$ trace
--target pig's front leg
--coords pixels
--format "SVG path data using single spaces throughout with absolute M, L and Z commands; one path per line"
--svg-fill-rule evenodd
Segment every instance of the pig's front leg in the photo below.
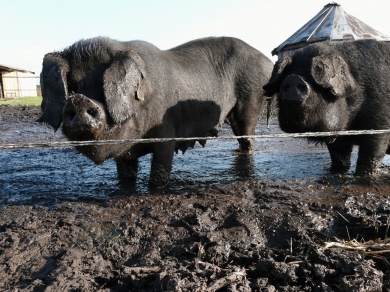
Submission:
M 343 143 L 341 139 L 343 138 L 340 138 L 338 139 L 332 143 L 327 143 L 328 150 L 330 155 L 332 164 L 331 165 L 331 171 L 340 172 L 344 172 L 348 171 L 351 165 L 351 154 L 353 149 L 353 145 L 348 143 Z
M 373 135 L 369 136 L 362 136 L 360 145 L 359 150 L 357 163 L 356 170 L 356 175 L 373 175 L 377 173 L 385 155 L 389 145 L 389 135 Z
M 133 157 L 128 153 L 125 154 L 120 156 L 115 159 L 117 168 L 117 171 L 118 177 L 121 181 L 126 182 L 135 182 L 137 178 L 138 168 L 138 157 L 136 158 Z
M 162 187 L 168 184 L 170 175 L 175 147 L 175 142 L 165 142 L 163 143 L 157 143 L 155 144 L 151 166 L 150 180 L 149 183 L 152 187 Z

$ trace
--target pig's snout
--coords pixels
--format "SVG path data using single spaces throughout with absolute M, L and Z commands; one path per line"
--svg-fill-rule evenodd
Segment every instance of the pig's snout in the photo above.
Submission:
M 296 103 L 300 103 L 304 102 L 309 95 L 310 93 L 310 87 L 306 81 L 301 77 L 297 75 L 291 75 L 287 77 L 286 77 L 282 83 L 280 89 L 279 93 L 279 97 L 283 102 Z
M 81 136 L 84 137 L 90 137 L 97 138 L 98 135 L 103 126 L 105 119 L 105 114 L 104 110 L 101 105 L 84 96 L 85 95 L 78 94 L 71 96 L 67 101 L 63 113 L 64 130 L 72 136 L 77 137 Z

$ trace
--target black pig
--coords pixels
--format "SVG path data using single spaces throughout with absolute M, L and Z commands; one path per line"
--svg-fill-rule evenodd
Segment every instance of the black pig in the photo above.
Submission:
M 215 134 L 217 128 L 227 119 L 236 135 L 252 135 L 265 99 L 262 87 L 269 79 L 274 64 L 261 53 L 239 39 L 225 37 L 199 39 L 165 51 L 161 50 L 149 43 L 142 41 L 123 42 L 100 37 L 79 41 L 60 52 L 49 53 L 44 57 L 41 81 L 43 98 L 41 120 L 58 129 L 62 122 L 64 134 L 71 140 L 90 140 L 189 137 L 204 137 Z M 153 153 L 150 179 L 151 185 L 164 185 L 169 179 L 174 151 L 180 150 L 184 151 L 195 144 L 195 140 L 190 142 L 165 142 L 161 143 L 82 146 L 76 148 L 98 164 L 109 158 L 115 158 L 119 177 L 123 179 L 135 180 L 138 168 L 138 158 L 149 153 Z M 238 139 L 242 151 L 251 152 L 253 148 L 253 139 Z
M 381 129 L 390 129 L 390 43 L 371 40 L 362 40 L 360 41 L 323 42 L 313 44 L 298 50 L 293 55 L 282 58 L 275 64 L 270 81 L 264 87 L 267 96 L 277 93 L 279 110 L 279 122 L 282 130 L 286 132 L 312 132 Z M 356 172 L 360 174 L 374 174 L 378 169 L 386 153 L 389 154 L 389 134 L 345 136 L 335 138 L 317 138 L 312 140 L 326 143 L 331 157 L 332 165 L 331 169 L 337 171 L 344 171 L 349 169 L 353 145 L 359 145 L 359 151 Z

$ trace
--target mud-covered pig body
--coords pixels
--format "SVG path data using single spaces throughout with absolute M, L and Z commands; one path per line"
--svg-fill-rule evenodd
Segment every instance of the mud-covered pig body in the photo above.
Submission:
M 151 138 L 206 137 L 215 133 L 217 128 L 227 119 L 236 135 L 252 135 L 265 99 L 262 87 L 269 79 L 273 66 L 272 62 L 261 53 L 240 40 L 232 38 L 210 38 L 195 40 L 169 50 L 163 51 L 151 44 L 143 41 L 122 42 L 106 38 L 100 38 L 79 41 L 62 51 L 47 54 L 44 59 L 41 80 L 43 96 L 41 120 L 57 129 L 62 124 L 63 133 L 71 140 L 106 140 Z M 184 151 L 195 144 L 195 141 L 173 142 L 138 144 L 119 144 L 92 146 L 81 146 L 77 149 L 97 163 L 101 163 L 108 158 L 115 158 L 119 177 L 132 180 L 136 178 L 138 167 L 138 158 L 149 153 L 153 153 L 150 182 L 157 185 L 165 184 L 169 178 L 174 151 L 180 150 Z M 253 141 L 249 139 L 239 139 L 241 150 L 249 152 L 253 149 Z M 200 140 L 202 145 L 206 141 Z
M 275 64 L 271 79 L 264 87 L 267 96 L 277 93 L 279 112 L 279 122 L 282 130 L 286 132 L 318 132 L 351 130 L 390 129 L 390 43 L 372 40 L 363 40 L 359 41 L 319 42 L 297 50 L 295 54 L 282 58 Z M 326 142 L 332 161 L 332 169 L 338 171 L 344 171 L 349 169 L 351 161 L 351 154 L 354 144 L 359 146 L 358 158 L 356 172 L 374 174 L 380 165 L 389 147 L 389 134 L 373 135 L 345 136 L 334 138 L 313 138 L 317 142 Z

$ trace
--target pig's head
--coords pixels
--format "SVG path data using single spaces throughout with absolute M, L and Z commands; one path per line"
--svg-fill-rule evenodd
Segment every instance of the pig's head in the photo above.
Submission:
M 276 63 L 269 83 L 263 87 L 267 96 L 271 96 L 277 93 L 279 109 L 279 122 L 282 129 L 286 132 L 331 131 L 344 130 L 349 121 L 351 110 L 351 101 L 357 89 L 357 85 L 351 73 L 348 65 L 343 58 L 338 55 L 330 54 L 309 56 L 311 55 L 304 51 L 291 57 L 284 57 Z
M 103 56 L 91 56 L 91 51 L 82 57 L 81 52 L 74 52 L 75 48 L 71 47 L 68 51 L 47 54 L 44 59 L 41 80 L 43 100 L 41 105 L 42 111 L 40 121 L 48 124 L 56 130 L 62 125 L 63 133 L 71 140 L 82 141 L 110 139 L 124 139 L 139 138 L 139 130 L 135 127 L 140 105 L 143 101 L 148 87 L 147 84 L 144 64 L 140 56 L 134 51 L 122 51 L 112 52 Z M 100 145 L 98 146 L 79 146 L 78 150 L 99 164 L 109 157 L 116 157 L 128 149 L 130 145 Z

